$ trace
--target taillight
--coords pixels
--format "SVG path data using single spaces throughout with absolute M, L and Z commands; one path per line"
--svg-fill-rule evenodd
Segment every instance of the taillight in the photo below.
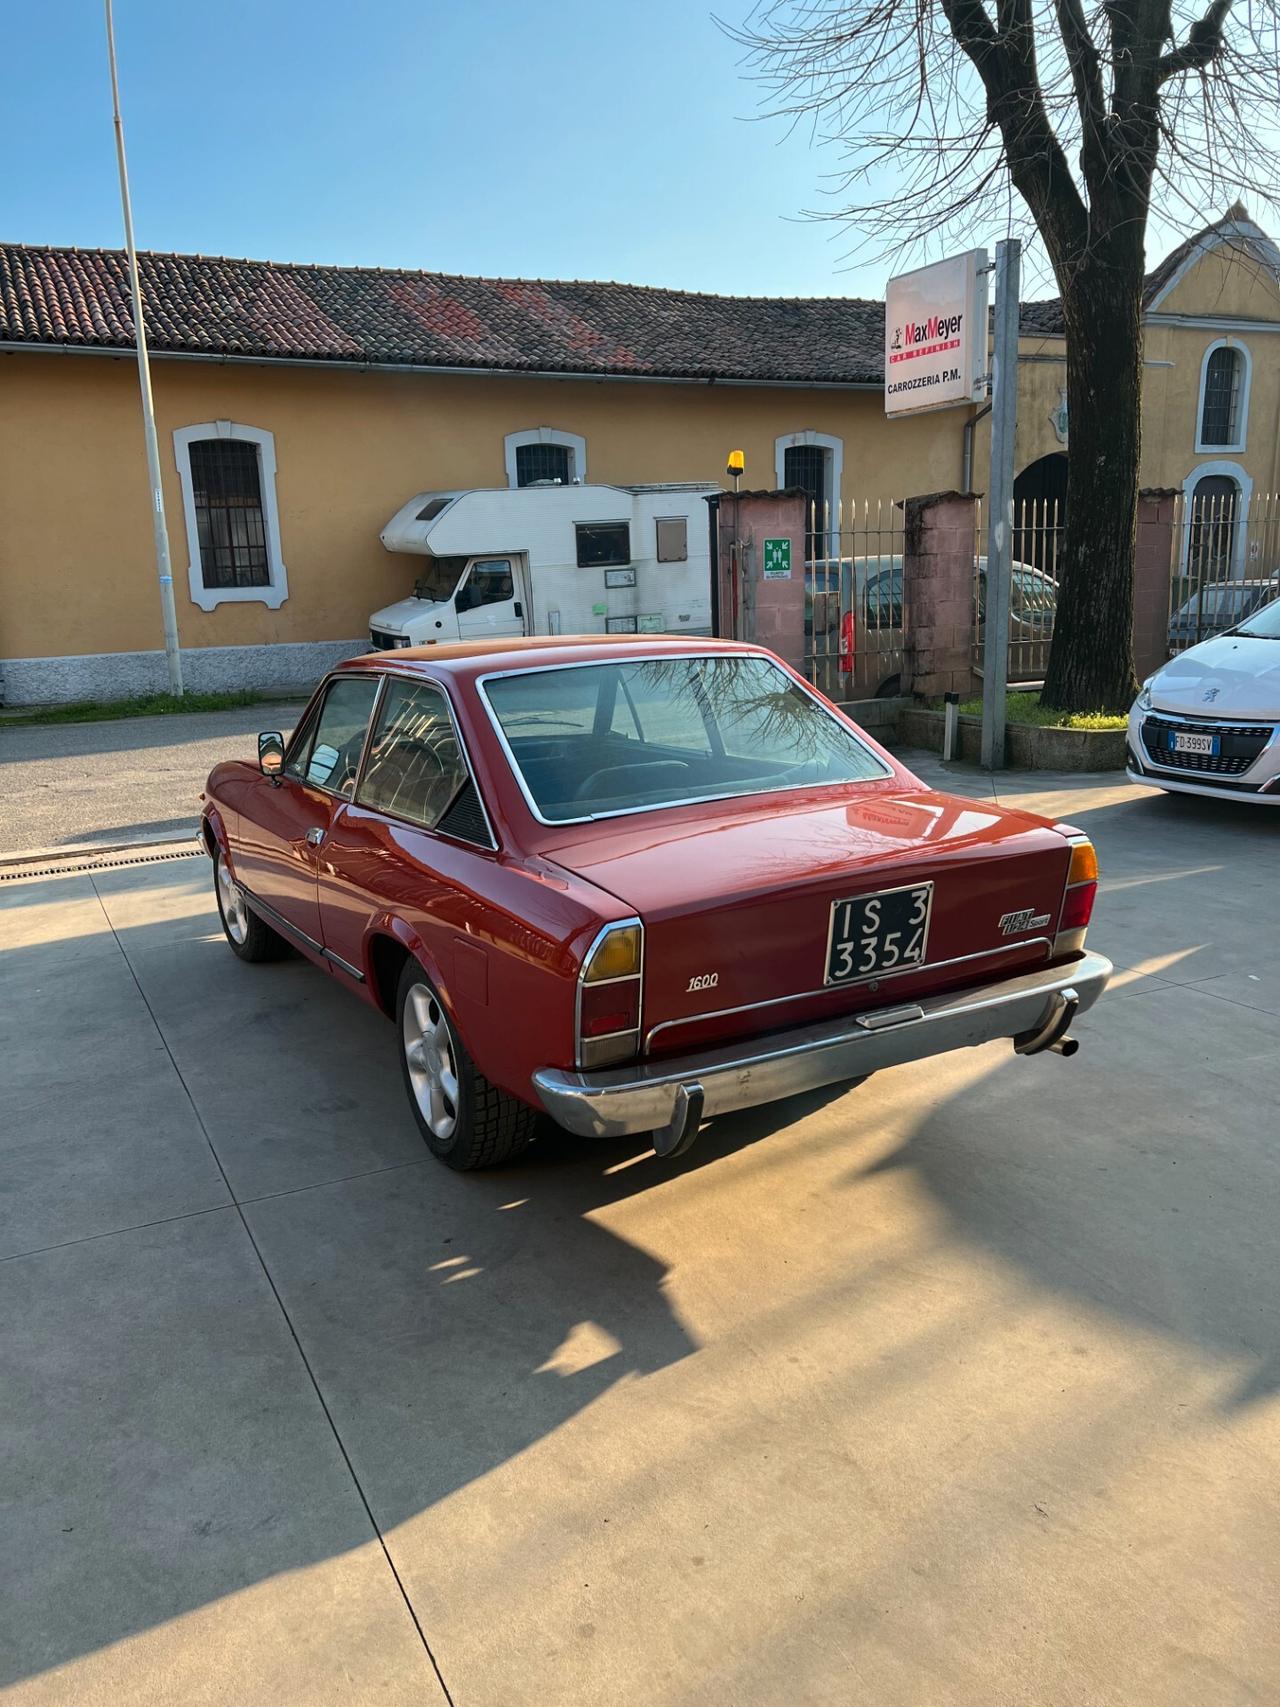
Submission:
M 848 610 L 842 617 L 840 627 L 840 648 L 838 662 L 838 668 L 841 673 L 848 674 L 853 672 L 856 641 L 856 628 L 853 610 Z
M 635 1058 L 639 1050 L 643 963 L 643 927 L 637 919 L 604 926 L 587 952 L 579 977 L 576 1023 L 577 1064 L 582 1069 L 596 1068 Z
M 1097 882 L 1089 882 L 1067 888 L 1059 930 L 1084 930 L 1089 925 L 1097 890 Z
M 1054 946 L 1054 956 L 1083 951 L 1098 887 L 1098 864 L 1095 849 L 1088 839 L 1077 834 L 1072 837 L 1066 888 Z

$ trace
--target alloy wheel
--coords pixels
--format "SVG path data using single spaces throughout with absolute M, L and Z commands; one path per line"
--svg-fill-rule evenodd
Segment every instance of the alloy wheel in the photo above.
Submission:
M 434 992 L 424 984 L 413 984 L 403 1005 L 402 1040 L 409 1077 L 421 1115 L 437 1138 L 448 1141 L 454 1135 L 458 1120 L 459 1092 L 455 1051 L 449 1022 Z
M 220 851 L 216 861 L 216 883 L 223 918 L 229 935 L 237 945 L 244 945 L 248 933 L 248 919 L 247 908 L 239 888 L 228 870 Z

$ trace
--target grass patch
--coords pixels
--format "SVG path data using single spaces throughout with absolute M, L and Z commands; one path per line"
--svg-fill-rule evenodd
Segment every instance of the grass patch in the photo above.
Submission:
M 251 689 L 214 693 L 187 693 L 180 697 L 165 693 L 138 696 L 116 701 L 83 701 L 37 708 L 16 715 L 0 717 L 0 726 L 75 723 L 160 715 L 208 712 L 249 706 L 263 702 L 262 694 Z
M 1048 727 L 1084 730 L 1121 730 L 1127 728 L 1127 716 L 1103 711 L 1079 713 L 1055 711 L 1040 704 L 1038 694 L 1030 692 L 1010 692 L 1007 697 L 1007 721 Z M 961 702 L 959 709 L 962 714 L 982 715 L 982 702 L 980 697 Z

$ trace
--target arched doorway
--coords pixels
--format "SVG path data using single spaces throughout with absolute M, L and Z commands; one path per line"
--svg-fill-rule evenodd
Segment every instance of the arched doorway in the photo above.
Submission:
M 1068 458 L 1065 453 L 1052 453 L 1030 464 L 1016 476 L 1014 484 L 1014 524 L 1013 550 L 1016 560 L 1031 563 L 1055 578 L 1058 551 L 1066 516 Z

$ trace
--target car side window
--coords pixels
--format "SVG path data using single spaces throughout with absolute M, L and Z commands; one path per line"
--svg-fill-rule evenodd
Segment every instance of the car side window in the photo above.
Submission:
M 448 707 L 441 691 L 433 686 L 391 677 L 378 715 L 358 802 L 430 829 L 435 827 L 468 777 Z
M 295 746 L 284 768 L 284 774 L 302 782 L 350 798 L 354 788 L 377 687 L 377 677 L 336 679 L 330 686 L 309 730 Z
M 515 596 L 510 560 L 492 560 L 474 565 L 465 585 L 457 596 L 457 610 L 471 610 L 488 604 L 506 602 Z

